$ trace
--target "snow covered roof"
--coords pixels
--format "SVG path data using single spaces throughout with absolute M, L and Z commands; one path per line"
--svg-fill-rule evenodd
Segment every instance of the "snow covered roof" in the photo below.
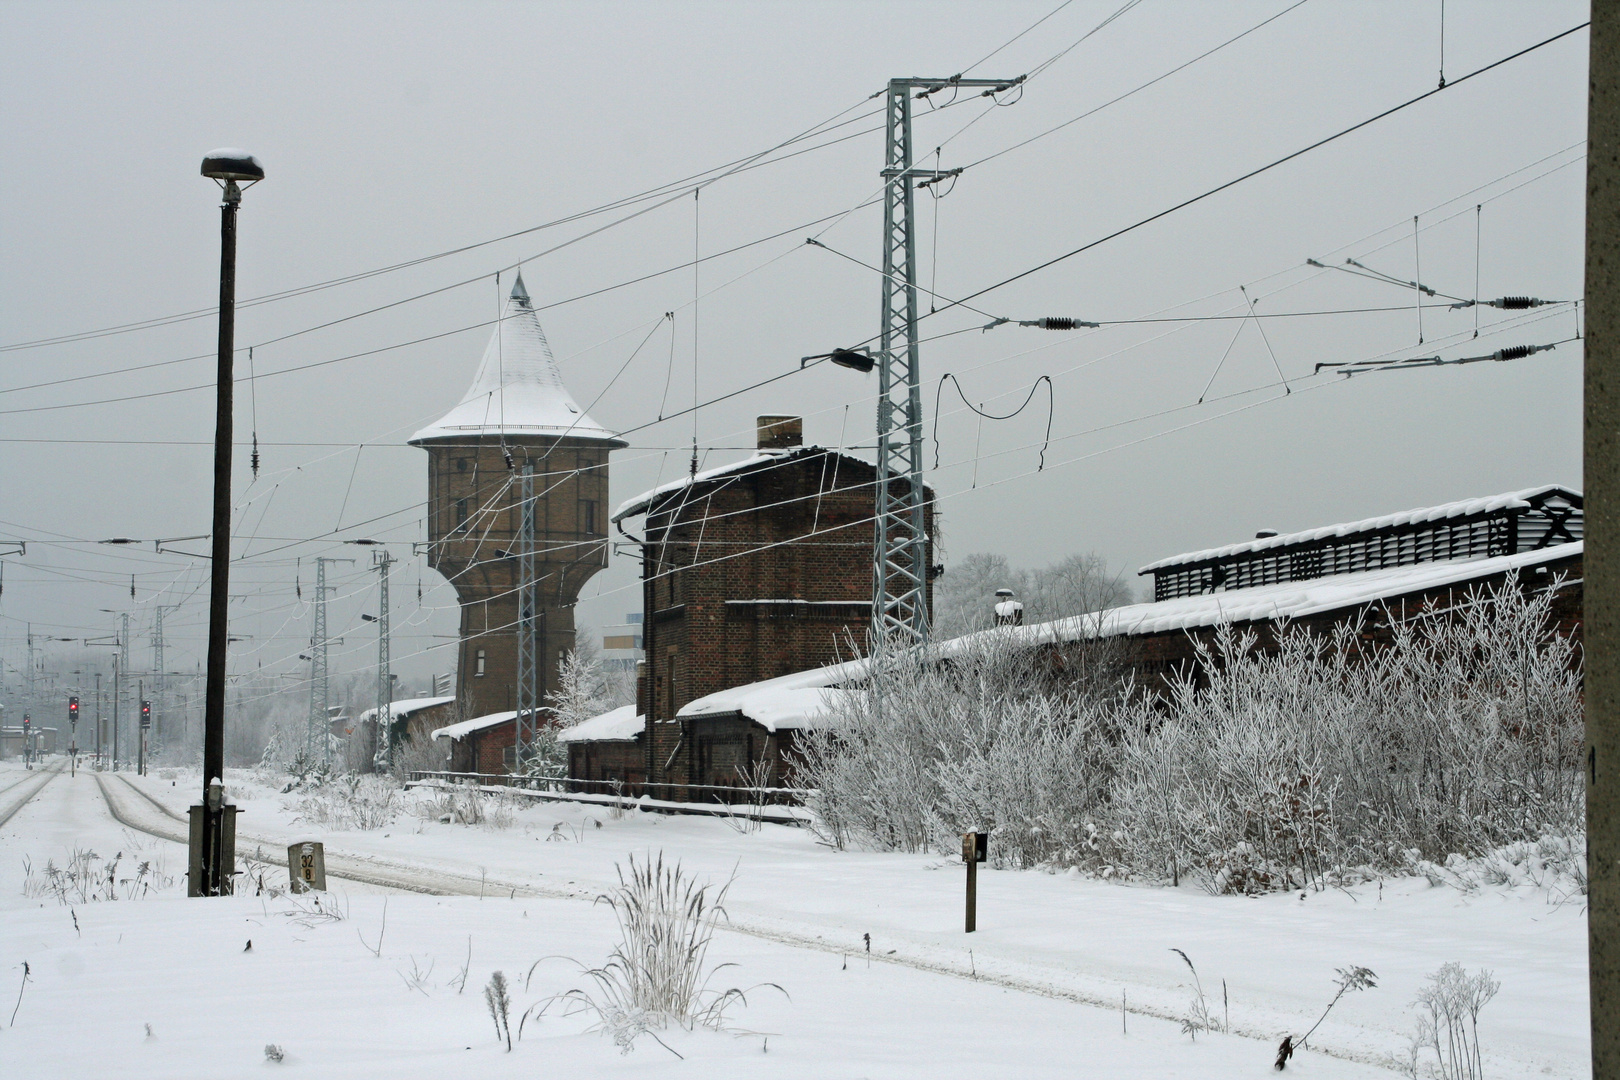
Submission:
M 935 654 L 943 658 L 964 654 L 993 636 L 1025 647 L 1103 637 L 1151 634 L 1213 626 L 1226 622 L 1302 617 L 1364 606 L 1386 599 L 1469 582 L 1583 555 L 1583 541 L 1518 554 L 1428 563 L 1226 591 L 1125 606 L 1038 624 L 997 627 L 934 644 Z M 693 701 L 677 713 L 682 718 L 738 713 L 774 731 L 786 727 L 805 727 L 834 721 L 838 696 L 852 691 L 838 689 L 866 678 L 870 660 L 863 658 L 724 690 Z
M 1252 620 L 1302 617 L 1374 603 L 1382 599 L 1471 582 L 1478 579 L 1583 555 L 1583 542 L 1579 541 L 1511 555 L 1442 561 L 1181 597 L 1152 603 L 1137 604 L 1010 630 L 1029 636 L 1029 644 L 1104 636 L 1148 634 Z
M 453 409 L 435 423 L 415 433 L 408 442 L 414 444 L 443 439 L 469 439 L 484 436 L 562 436 L 618 442 L 615 435 L 587 416 L 566 389 L 519 272 L 508 300 L 503 317 L 495 328 L 469 391 Z
M 517 715 L 516 710 L 489 714 L 463 721 L 435 730 L 432 734 L 432 739 L 447 738 L 458 741 L 471 733 L 514 721 Z
M 637 714 L 635 704 L 617 708 L 583 721 L 558 733 L 559 742 L 594 741 L 632 741 L 643 732 L 645 717 Z
M 710 480 L 744 472 L 769 462 L 781 461 L 793 456 L 827 452 L 822 447 L 812 446 L 778 450 L 759 450 L 752 456 L 737 462 L 705 470 L 670 481 L 625 501 L 615 511 L 611 520 L 617 522 L 624 518 L 644 513 L 655 502 L 667 495 Z
M 864 678 L 868 671 L 868 660 L 861 658 L 834 665 L 811 669 L 725 690 L 694 700 L 679 710 L 678 716 L 685 718 L 722 714 L 739 713 L 768 726 L 767 717 L 778 726 L 800 726 L 784 722 L 790 712 L 807 717 L 825 712 L 826 691 Z
M 395 720 L 405 718 L 421 710 L 450 703 L 456 699 L 452 696 L 404 699 L 393 702 L 389 707 L 390 718 Z M 360 714 L 357 719 L 360 724 L 376 720 L 377 710 L 375 707 Z
M 1257 551 L 1291 546 L 1334 537 L 1340 537 L 1398 526 L 1465 517 L 1507 509 L 1524 509 L 1530 507 L 1531 499 L 1551 493 L 1567 493 L 1578 497 L 1579 493 L 1558 485 L 1545 485 L 1518 491 L 1419 508 L 1373 518 L 1321 527 L 1304 531 L 1255 539 L 1247 542 L 1175 555 L 1143 566 L 1138 573 L 1145 574 L 1176 566 L 1222 559 Z

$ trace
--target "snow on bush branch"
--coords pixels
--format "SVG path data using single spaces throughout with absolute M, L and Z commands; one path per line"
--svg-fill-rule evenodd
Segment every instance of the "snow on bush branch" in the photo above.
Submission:
M 1260 648 L 1255 634 L 1225 625 L 1198 644 L 1194 667 L 1153 692 L 1130 683 L 1125 641 L 1104 639 L 1036 655 L 994 635 L 980 650 L 945 661 L 912 653 L 891 662 L 881 686 L 848 697 L 842 722 L 805 738 L 800 781 L 818 791 L 813 804 L 827 838 L 838 846 L 952 852 L 964 831 L 990 830 L 992 857 L 1005 866 L 1076 866 L 1102 874 L 1177 881 L 1187 873 L 1215 892 L 1253 892 L 1323 885 L 1356 870 L 1414 870 L 1455 856 L 1480 857 L 1500 850 L 1569 851 L 1583 830 L 1581 678 L 1577 645 L 1552 631 L 1552 591 L 1509 584 L 1400 622 L 1381 612 L 1324 634 L 1284 625 L 1270 647 Z M 1387 645 L 1369 647 L 1362 635 L 1371 621 L 1389 622 Z

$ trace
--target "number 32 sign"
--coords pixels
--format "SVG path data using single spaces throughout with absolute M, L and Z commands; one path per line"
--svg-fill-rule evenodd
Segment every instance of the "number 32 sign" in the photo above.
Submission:
M 324 848 L 322 842 L 305 842 L 291 845 L 288 850 L 288 863 L 291 876 L 291 888 L 294 893 L 310 891 L 326 891 L 327 887 L 324 863 Z

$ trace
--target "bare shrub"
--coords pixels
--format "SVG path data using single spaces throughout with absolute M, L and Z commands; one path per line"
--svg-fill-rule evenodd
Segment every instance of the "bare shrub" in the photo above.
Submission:
M 1193 667 L 1150 694 L 1122 678 L 1121 640 L 1031 650 L 1020 632 L 993 630 L 945 651 L 936 646 L 884 658 L 881 679 L 828 699 L 839 721 L 802 738 L 800 772 L 824 839 L 836 846 L 950 853 L 962 832 L 988 829 L 994 861 L 1012 866 L 1061 865 L 1177 883 L 1186 875 L 1218 894 L 1324 887 L 1371 872 L 1420 872 L 1464 888 L 1491 881 L 1584 891 L 1579 851 L 1584 829 L 1580 664 L 1576 645 L 1553 630 L 1551 588 L 1522 588 L 1511 579 L 1498 589 L 1474 591 L 1452 607 L 1397 620 L 1384 611 L 1324 633 L 1283 625 L 1269 642 L 1226 625 L 1198 640 Z M 1388 645 L 1368 647 L 1364 631 L 1387 630 Z
M 1192 975 L 1194 982 L 1191 999 L 1187 1010 L 1181 1020 L 1181 1030 L 1195 1041 L 1199 1031 L 1221 1031 L 1221 1025 L 1214 1020 L 1210 1004 L 1202 989 L 1200 978 L 1193 963 L 1185 952 L 1176 948 L 1170 949 L 1182 959 Z
M 601 1027 L 626 1054 L 640 1034 L 653 1034 L 672 1025 L 691 1030 L 694 1026 L 721 1027 L 730 1006 L 747 1001 L 744 989 L 711 990 L 709 985 L 715 974 L 731 964 L 709 965 L 707 957 L 714 930 L 726 916 L 723 904 L 730 882 L 718 889 L 686 876 L 679 864 L 667 865 L 661 854 L 638 864 L 632 855 L 628 873 L 619 867 L 619 889 L 598 899 L 612 905 L 622 937 L 603 966 L 586 970 L 594 989 L 574 989 L 562 996 L 597 1016 Z
M 1433 1051 L 1441 1080 L 1482 1080 L 1483 1074 L 1478 1037 L 1478 1014 L 1500 989 L 1500 983 L 1493 979 L 1490 972 L 1482 970 L 1471 977 L 1459 963 L 1449 962 L 1432 974 L 1414 1003 L 1417 1013 L 1416 1030 L 1412 1040 L 1412 1060 L 1414 1065 L 1423 1050 Z
M 512 1050 L 512 1040 L 509 1022 L 511 1002 L 507 980 L 502 972 L 495 971 L 485 989 L 484 994 L 487 1006 L 495 1026 L 498 1040 L 504 1039 L 507 1051 Z
M 63 905 L 140 899 L 173 885 L 172 877 L 164 872 L 164 860 L 160 854 L 151 859 L 125 861 L 123 852 L 119 852 L 110 860 L 104 860 L 92 850 L 75 848 L 64 865 L 58 866 L 50 858 L 36 876 L 31 860 L 24 858 L 23 894 L 30 898 L 53 898 Z M 129 867 L 120 875 L 120 864 Z
M 433 789 L 431 797 L 416 799 L 410 810 L 424 820 L 470 825 L 479 825 L 498 830 L 510 829 L 516 822 L 516 812 L 520 805 L 520 797 L 506 792 L 487 792 L 469 784 Z
M 289 807 L 296 812 L 296 819 L 325 828 L 368 831 L 384 828 L 391 824 L 404 807 L 401 784 L 391 776 L 354 773 L 346 773 L 331 782 L 299 794 Z

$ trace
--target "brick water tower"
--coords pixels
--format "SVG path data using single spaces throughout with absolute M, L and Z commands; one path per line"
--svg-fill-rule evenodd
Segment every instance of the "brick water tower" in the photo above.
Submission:
M 468 393 L 446 415 L 408 440 L 429 452 L 428 538 L 430 543 L 429 565 L 447 578 L 462 606 L 455 696 L 467 718 L 516 709 L 520 568 L 519 547 L 522 470 L 532 466 L 537 690 L 541 703 L 556 688 L 559 657 L 574 646 L 574 606 L 583 584 L 608 563 L 608 452 L 628 445 L 587 416 L 567 391 L 519 273 Z

